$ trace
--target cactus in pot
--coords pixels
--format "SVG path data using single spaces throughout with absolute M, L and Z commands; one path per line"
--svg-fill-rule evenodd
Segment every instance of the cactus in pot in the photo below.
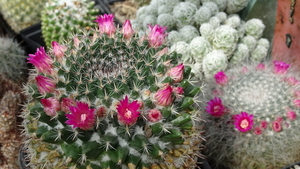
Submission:
M 291 69 L 289 64 L 279 61 L 274 61 L 273 63 L 263 64 L 249 64 L 216 73 L 212 81 L 208 86 L 211 91 L 209 98 L 204 106 L 207 113 L 202 117 L 207 121 L 205 128 L 207 141 L 206 144 L 207 150 L 205 153 L 218 165 L 222 165 L 232 169 L 249 168 L 253 169 L 260 168 L 264 168 L 273 169 L 283 167 L 299 161 L 299 147 L 300 141 L 298 136 L 300 127 L 299 126 L 300 100 L 299 93 L 299 74 Z
M 95 1 L 87 0 L 71 0 L 73 1 L 65 0 L 52 0 L 47 2 L 42 12 L 42 19 L 41 17 L 42 25 L 42 34 L 45 41 L 47 47 L 51 47 L 51 42 L 56 41 L 60 43 L 64 41 L 67 37 L 73 34 L 77 33 L 78 30 L 85 28 L 92 27 L 96 26 L 96 23 L 89 22 L 97 17 L 96 16 L 99 14 L 99 9 L 97 9 L 95 5 Z
M 30 165 L 35 168 L 84 168 L 88 169 L 127 168 L 195 168 L 201 145 L 201 139 L 199 125 L 199 111 L 192 107 L 201 88 L 193 85 L 192 80 L 191 68 L 178 63 L 179 55 L 174 52 L 170 54 L 164 46 L 165 34 L 165 28 L 159 25 L 149 26 L 149 35 L 140 39 L 131 27 L 130 21 L 126 21 L 121 30 L 115 28 L 112 14 L 96 17 L 100 29 L 91 29 L 75 36 L 63 44 L 52 42 L 52 50 L 47 53 L 42 47 L 28 59 L 30 63 L 41 62 L 34 64 L 35 68 L 25 89 L 27 94 L 30 98 L 23 111 L 25 132 L 28 137 L 27 145 L 30 159 Z

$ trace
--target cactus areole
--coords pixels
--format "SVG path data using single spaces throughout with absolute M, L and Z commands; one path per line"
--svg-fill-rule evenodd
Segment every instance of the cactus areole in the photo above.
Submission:
M 25 133 L 28 137 L 27 146 L 29 151 L 30 165 L 34 168 L 57 168 L 100 169 L 135 168 L 139 169 L 156 168 L 195 168 L 201 145 L 201 138 L 199 128 L 199 111 L 192 107 L 201 88 L 192 84 L 193 75 L 190 67 L 178 63 L 180 55 L 174 52 L 169 54 L 163 43 L 165 36 L 164 32 L 165 28 L 158 25 L 154 26 L 149 26 L 151 35 L 140 38 L 133 31 L 130 22 L 126 21 L 126 25 L 123 30 L 115 28 L 113 21 L 114 16 L 106 14 L 95 19 L 100 28 L 83 30 L 81 34 L 71 37 L 65 44 L 52 43 L 52 49 L 45 53 L 42 48 L 37 50 L 37 54 L 31 55 L 28 59 L 32 63 L 36 63 L 30 79 L 25 89 L 29 99 L 23 110 Z M 49 68 L 46 72 L 44 68 Z

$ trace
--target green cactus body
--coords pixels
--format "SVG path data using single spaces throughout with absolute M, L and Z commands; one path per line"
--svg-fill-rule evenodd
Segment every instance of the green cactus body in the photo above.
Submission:
M 212 89 L 210 101 L 206 105 L 206 114 L 204 118 L 207 122 L 205 127 L 207 135 L 206 152 L 209 157 L 219 165 L 223 165 L 232 169 L 251 168 L 251 169 L 262 168 L 274 169 L 286 166 L 299 160 L 299 147 L 300 141 L 298 138 L 299 128 L 299 85 L 298 76 L 289 69 L 289 65 L 283 62 L 274 61 L 274 65 L 254 64 L 228 70 L 224 72 L 219 72 L 214 76 L 216 81 L 207 86 Z
M 63 42 L 66 38 L 72 34 L 74 34 L 83 28 L 93 27 L 97 24 L 89 21 L 94 20 L 99 13 L 99 9 L 97 9 L 95 5 L 95 1 L 87 0 L 74 0 L 70 1 L 64 0 L 63 1 L 59 0 L 52 0 L 47 3 L 42 12 L 42 33 L 47 47 L 50 47 L 52 41 Z
M 49 53 L 54 60 L 51 80 L 55 82 L 56 87 L 49 93 L 42 94 L 38 91 L 39 87 L 34 79 L 41 75 L 46 76 L 42 73 L 34 74 L 26 87 L 26 92 L 31 98 L 30 102 L 24 108 L 24 127 L 29 138 L 28 145 L 31 160 L 30 164 L 36 168 L 73 168 L 100 169 L 135 168 L 139 169 L 154 168 L 195 168 L 201 142 L 200 135 L 198 113 L 192 106 L 196 101 L 195 99 L 201 88 L 193 85 L 191 81 L 192 77 L 189 66 L 182 69 L 182 78 L 175 80 L 171 79 L 172 67 L 178 64 L 179 54 L 166 52 L 165 46 L 151 47 L 146 39 L 139 39 L 135 33 L 130 39 L 125 39 L 123 34 L 118 30 L 109 36 L 105 33 L 101 33 L 97 30 L 91 29 L 67 41 L 64 45 L 68 48 L 60 59 L 55 59 L 53 54 Z M 80 121 L 93 119 L 83 127 L 72 127 L 68 118 L 73 110 L 79 111 L 79 107 L 94 115 L 85 114 L 80 116 Z M 62 107 L 52 116 L 47 115 L 46 107 L 42 99 L 51 99 L 58 100 Z M 74 100 L 73 104 L 66 109 L 63 102 L 64 99 Z
M 46 0 L 0 0 L 0 11 L 6 21 L 16 33 L 19 33 L 21 30 L 31 26 L 39 22 L 40 22 L 41 16 L 40 10 L 45 6 Z
M 0 37 L 0 45 L 1 43 L 0 50 L 0 65 L 1 63 L 0 73 L 6 75 L 7 77 L 18 81 L 24 79 L 24 72 L 27 68 L 25 60 L 26 56 L 25 55 L 25 51 L 20 47 L 18 43 L 13 40 L 12 38 Z

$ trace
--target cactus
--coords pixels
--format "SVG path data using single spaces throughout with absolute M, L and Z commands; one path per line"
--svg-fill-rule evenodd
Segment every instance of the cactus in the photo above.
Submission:
M 11 38 L 4 37 L 0 37 L 0 45 L 1 43 L 0 50 L 0 65 L 1 63 L 0 73 L 5 75 L 9 78 L 16 80 L 24 80 L 24 74 L 27 71 L 25 51 L 19 46 L 20 45 Z
M 93 27 L 97 24 L 88 21 L 95 19 L 99 13 L 99 9 L 97 9 L 95 5 L 95 1 L 87 0 L 74 0 L 70 1 L 66 0 L 60 1 L 62 0 L 52 0 L 47 2 L 42 12 L 42 34 L 45 41 L 47 47 L 51 47 L 51 42 L 56 41 L 60 43 L 64 41 L 66 38 L 72 34 L 74 34 L 79 30 L 86 27 Z
M 279 61 L 274 61 L 273 66 L 271 63 L 249 64 L 231 69 L 226 71 L 221 71 L 215 74 L 212 82 L 207 85 L 210 94 L 205 106 L 206 113 L 203 117 L 207 122 L 205 128 L 207 141 L 205 145 L 207 149 L 204 154 L 208 156 L 218 165 L 222 165 L 231 169 L 252 168 L 266 168 L 271 169 L 280 168 L 299 161 L 299 147 L 300 141 L 298 136 L 300 127 L 299 125 L 300 91 L 299 75 L 292 69 L 289 64 Z
M 27 144 L 31 166 L 35 168 L 93 168 L 98 169 L 115 168 L 195 168 L 201 145 L 201 139 L 199 125 L 199 112 L 193 106 L 202 87 L 194 86 L 192 82 L 193 76 L 190 72 L 191 68 L 178 62 L 179 54 L 173 52 L 169 54 L 164 44 L 166 28 L 158 25 L 150 26 L 149 35 L 140 39 L 131 27 L 130 21 L 126 21 L 121 30 L 115 28 L 112 14 L 96 18 L 100 29 L 91 29 L 75 36 L 63 44 L 53 42 L 51 51 L 46 53 L 43 47 L 39 48 L 36 53 L 28 58 L 29 62 L 39 61 L 31 75 L 31 79 L 25 88 L 30 101 L 24 107 L 24 122 L 25 132 L 28 137 Z
M 1 161 L 0 168 L 5 169 L 12 169 L 19 168 L 17 163 L 18 159 L 18 154 L 20 146 L 23 142 L 22 138 L 20 134 L 21 130 L 19 126 L 20 124 L 19 120 L 17 120 L 17 116 L 19 116 L 21 108 L 20 104 L 25 100 L 24 96 L 21 92 L 20 86 L 4 76 L 0 74 L 0 104 L 1 108 L 0 113 L 0 142 L 1 146 L 0 153 Z
M 21 30 L 31 26 L 39 22 L 40 22 L 41 16 L 40 10 L 45 6 L 46 0 L 0 0 L 0 11 L 8 24 L 16 33 L 19 33 Z

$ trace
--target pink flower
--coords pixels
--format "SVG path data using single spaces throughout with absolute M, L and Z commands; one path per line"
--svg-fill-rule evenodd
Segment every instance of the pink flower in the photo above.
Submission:
M 258 126 L 254 128 L 254 134 L 257 135 L 261 135 L 262 133 L 262 129 Z
M 63 56 L 64 56 L 65 51 L 67 51 L 67 47 L 59 44 L 58 42 L 54 41 L 50 44 L 52 45 L 53 53 L 56 57 L 58 60 L 59 61 L 61 61 Z
M 254 115 L 251 115 L 246 112 L 241 112 L 241 113 L 235 116 L 235 120 L 234 124 L 237 129 L 242 132 L 246 132 L 252 129 L 253 125 L 254 125 L 253 116 Z
M 35 77 L 38 89 L 41 94 L 43 94 L 50 93 L 54 91 L 56 87 L 56 85 L 53 79 L 50 79 L 50 78 L 39 75 L 38 75 Z
M 183 78 L 184 68 L 184 66 L 182 62 L 181 64 L 175 67 L 171 68 L 168 72 L 168 76 L 170 76 L 174 81 L 176 83 L 180 82 Z
M 150 46 L 156 48 L 154 47 L 158 47 L 165 43 L 166 36 L 167 34 L 165 32 L 167 28 L 168 27 L 164 27 L 159 25 L 152 26 L 151 24 L 149 25 L 148 26 L 150 30 L 150 31 L 147 38 Z
M 225 106 L 222 104 L 222 100 L 220 98 L 216 97 L 213 98 L 215 99 L 210 100 L 207 104 L 206 108 L 206 112 L 210 114 L 215 117 L 220 117 L 225 114 L 225 110 L 226 110 Z
M 299 84 L 299 81 L 294 77 L 289 77 L 284 80 L 290 85 L 293 86 Z
M 272 122 L 272 129 L 276 132 L 280 132 L 282 129 L 281 122 L 276 120 Z
M 265 65 L 262 63 L 261 63 L 256 66 L 256 70 L 264 70 L 265 69 Z
M 94 113 L 95 109 L 90 109 L 87 103 L 77 101 L 76 104 L 76 106 L 69 106 L 70 112 L 72 113 L 68 114 L 65 114 L 68 119 L 65 124 L 72 125 L 73 128 L 79 128 L 85 130 L 91 129 L 94 125 L 95 121 L 95 115 Z
M 300 91 L 295 91 L 294 95 L 295 97 L 300 99 Z
M 272 62 L 274 63 L 274 69 L 273 67 L 274 73 L 279 74 L 285 74 L 287 71 L 290 65 L 284 62 L 280 61 L 276 61 Z
M 162 115 L 160 111 L 156 109 L 152 109 L 148 111 L 148 115 L 147 118 L 150 122 L 157 122 L 162 119 Z
M 118 117 L 119 122 L 126 125 L 130 125 L 134 124 L 137 120 L 140 114 L 141 113 L 137 110 L 140 108 L 140 104 L 138 104 L 137 100 L 130 103 L 127 96 L 126 96 L 124 100 L 120 100 L 120 103 L 117 105 Z
M 172 89 L 176 96 L 179 96 L 183 94 L 184 92 L 183 87 L 173 87 Z
M 100 33 L 105 33 L 110 36 L 114 34 L 116 30 L 116 28 L 114 24 L 114 15 L 112 14 L 103 14 L 105 15 L 101 15 L 97 17 L 95 21 L 97 22 L 99 27 Z
M 37 48 L 37 51 L 34 53 L 36 54 L 29 54 L 29 58 L 27 58 L 28 62 L 29 63 L 33 64 L 36 68 L 38 72 L 50 75 L 51 73 L 52 75 L 52 65 L 53 61 L 52 58 L 47 55 L 45 51 L 44 47 Z
M 70 112 L 69 107 L 71 106 L 75 106 L 76 104 L 75 100 L 71 98 L 63 98 L 61 104 L 61 110 L 67 113 L 69 113 Z
M 129 20 L 126 20 L 124 23 L 121 31 L 125 38 L 126 39 L 128 39 L 132 37 L 134 33 L 134 29 L 133 31 L 131 23 Z
M 228 80 L 228 78 L 226 74 L 225 75 L 224 71 L 219 71 L 221 72 L 216 73 L 214 76 L 216 83 L 220 85 L 224 85 L 227 84 Z
M 300 108 L 300 99 L 294 99 L 293 102 L 294 105 L 298 108 Z
M 52 117 L 57 115 L 57 111 L 61 110 L 60 109 L 60 105 L 59 100 L 53 97 L 49 97 L 51 98 L 43 99 L 40 100 L 42 105 L 43 105 L 45 113 L 49 116 L 53 116 Z
M 287 112 L 286 115 L 289 120 L 295 120 L 297 116 L 295 112 L 291 110 Z
M 266 129 L 268 126 L 268 122 L 264 120 L 260 122 L 260 126 L 262 129 Z
M 157 91 L 154 96 L 154 98 L 157 104 L 163 106 L 169 106 L 172 102 L 173 100 L 172 95 L 172 91 L 173 91 L 171 86 L 169 85 L 167 85 Z

